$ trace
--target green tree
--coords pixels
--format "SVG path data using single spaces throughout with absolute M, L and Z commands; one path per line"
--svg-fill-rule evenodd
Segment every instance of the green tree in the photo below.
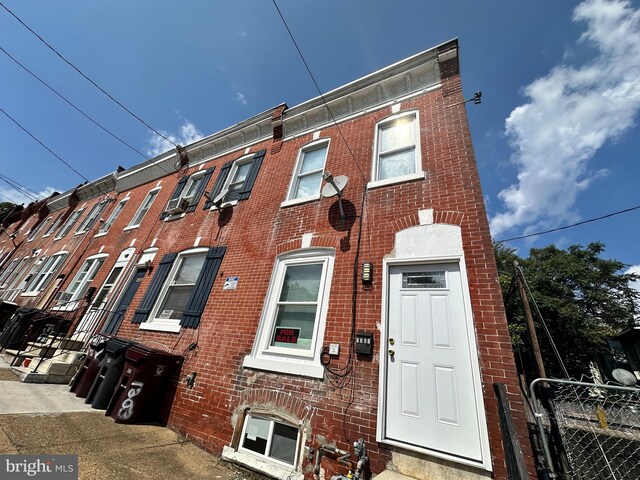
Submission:
M 494 249 L 509 322 L 509 327 L 516 355 L 520 358 L 526 373 L 533 373 L 531 344 L 526 327 L 521 301 L 511 282 L 515 271 L 514 261 L 520 265 L 543 318 L 571 376 L 578 377 L 589 372 L 588 365 L 595 355 L 606 350 L 606 338 L 633 324 L 634 318 L 640 311 L 640 294 L 629 286 L 629 282 L 639 279 L 637 275 L 623 273 L 626 265 L 616 260 L 601 258 L 606 246 L 597 242 L 585 246 L 575 245 L 563 250 L 552 245 L 538 249 L 531 249 L 528 258 L 520 258 L 513 249 L 497 244 Z M 554 376 L 564 376 L 548 339 L 536 318 L 539 339 L 547 373 Z
M 4 220 L 5 216 L 6 216 L 17 206 L 13 203 L 9 202 L 0 202 L 0 222 Z

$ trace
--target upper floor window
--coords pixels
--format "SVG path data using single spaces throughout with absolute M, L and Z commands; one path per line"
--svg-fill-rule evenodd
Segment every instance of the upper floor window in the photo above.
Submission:
M 33 229 L 29 232 L 28 237 L 28 241 L 32 241 L 37 235 L 51 219 L 51 217 L 48 217 L 39 223 L 39 224 L 35 225 Z
M 94 205 L 80 225 L 74 234 L 81 234 L 86 232 L 91 229 L 98 219 L 106 207 L 108 203 L 108 199 L 106 199 Z
M 332 249 L 314 249 L 300 251 L 283 255 L 276 262 L 260 325 L 251 355 L 244 358 L 244 366 L 322 378 L 324 373 L 320 360 L 320 348 L 324 332 L 333 265 L 334 254 Z
M 254 154 L 245 156 L 233 161 L 228 162 L 223 165 L 210 195 L 205 205 L 205 209 L 212 206 L 217 207 L 226 202 L 234 202 L 248 199 L 256 179 L 267 150 L 260 150 Z
M 49 227 L 45 232 L 43 235 L 43 238 L 48 236 L 52 234 L 58 226 L 63 217 L 63 214 L 60 214 L 56 219 Z
M 128 197 L 120 201 L 106 221 L 102 224 L 97 234 L 106 234 L 109 230 L 118 217 L 129 200 Z
M 127 228 L 131 228 L 138 227 L 141 223 L 144 218 L 151 207 L 160 189 L 157 188 L 150 191 L 147 195 L 128 225 Z
M 56 240 L 65 237 L 82 214 L 85 208 L 82 208 L 75 211 L 69 216 L 60 229 L 54 238 Z
M 425 176 L 421 170 L 421 164 L 418 117 L 416 112 L 400 113 L 377 124 L 372 175 L 372 181 L 369 186 L 374 186 L 414 179 Z
M 184 177 L 179 181 L 170 198 L 164 211 L 161 215 L 161 219 L 174 215 L 191 212 L 195 210 L 202 196 L 214 170 L 214 167 L 206 170 L 202 170 L 195 173 L 188 177 Z
M 306 146 L 301 149 L 299 153 L 292 179 L 287 199 L 288 202 L 297 203 L 296 201 L 302 201 L 319 198 L 320 194 L 320 188 L 329 145 L 328 140 L 323 140 Z

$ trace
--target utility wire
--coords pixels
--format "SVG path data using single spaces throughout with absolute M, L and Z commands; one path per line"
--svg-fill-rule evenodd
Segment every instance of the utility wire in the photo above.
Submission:
M 23 195 L 32 201 L 37 201 L 38 199 L 27 193 L 18 188 L 10 182 L 4 178 L 0 177 L 0 180 L 4 181 L 6 183 L 13 189 L 19 193 Z M 9 200 L 10 202 L 15 204 L 16 202 L 12 200 Z
M 3 8 L 27 29 L 60 58 L 78 73 L 114 102 L 129 114 L 140 122 L 149 129 L 175 147 L 178 145 L 172 141 L 172 140 L 155 129 L 147 123 L 141 118 L 130 110 L 90 78 L 71 62 L 65 58 L 62 54 L 46 41 L 14 13 L 1 2 L 0 5 Z
M 497 240 L 493 243 L 502 243 L 534 236 L 542 235 L 554 232 L 571 228 L 585 224 L 597 221 L 618 215 L 640 209 L 640 205 L 632 207 L 607 214 L 597 217 L 582 221 L 572 224 L 566 225 L 552 229 L 535 233 L 519 236 L 509 238 L 500 240 Z
M 111 131 L 92 118 L 73 103 L 47 83 L 39 77 L 0 46 L 0 50 L 14 62 L 63 100 L 73 108 L 98 127 L 139 155 L 148 160 L 148 158 L 145 154 L 141 152 Z
M 356 159 L 354 154 L 349 145 L 329 107 L 319 86 L 312 72 L 293 35 L 286 21 L 275 0 L 272 1 L 295 47 L 307 71 L 317 90 L 322 101 L 330 115 L 332 120 L 353 160 L 363 179 L 367 179 Z
M 32 134 L 16 120 L 7 113 L 4 109 L 0 108 L 0 112 L 1 112 L 26 133 L 33 139 L 65 165 L 87 182 L 91 182 L 87 178 L 53 151 L 47 146 Z
M 0 173 L 0 178 L 7 183 L 13 188 L 28 197 L 37 200 L 38 200 L 42 197 L 37 193 L 21 184 L 7 176 Z

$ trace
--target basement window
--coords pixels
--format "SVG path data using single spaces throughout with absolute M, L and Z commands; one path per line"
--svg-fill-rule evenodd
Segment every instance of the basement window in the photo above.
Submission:
M 240 450 L 244 451 L 282 463 L 292 467 L 296 464 L 299 434 L 299 428 L 271 418 L 255 416 L 249 414 L 246 418 L 242 433 L 240 444 Z

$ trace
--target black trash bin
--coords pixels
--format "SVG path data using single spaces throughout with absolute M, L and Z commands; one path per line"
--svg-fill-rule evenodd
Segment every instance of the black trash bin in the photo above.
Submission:
M 15 312 L 19 306 L 16 303 L 4 301 L 0 301 L 0 332 L 4 330 L 4 328 L 8 321 Z
M 25 308 L 20 307 L 16 310 L 12 317 L 8 320 L 2 333 L 0 336 L 0 349 L 18 349 L 22 347 L 25 340 L 25 335 L 34 318 L 40 311 L 39 309 Z
M 79 369 L 72 382 L 70 391 L 74 393 L 77 397 L 86 398 L 100 368 L 101 363 L 106 354 L 106 346 L 107 342 L 111 336 L 97 334 L 90 340 L 88 354 L 83 364 Z
M 156 420 L 163 402 L 164 393 L 175 370 L 181 365 L 183 357 L 141 345 L 137 345 L 128 349 L 126 353 L 126 363 L 119 384 L 107 409 L 106 414 L 111 416 L 117 423 L 132 423 Z
M 112 337 L 107 342 L 105 349 L 105 355 L 102 360 L 97 374 L 85 400 L 85 403 L 90 403 L 93 409 L 106 409 L 117 385 L 123 369 L 125 361 L 125 354 L 128 348 L 136 344 L 134 342 L 116 337 Z

